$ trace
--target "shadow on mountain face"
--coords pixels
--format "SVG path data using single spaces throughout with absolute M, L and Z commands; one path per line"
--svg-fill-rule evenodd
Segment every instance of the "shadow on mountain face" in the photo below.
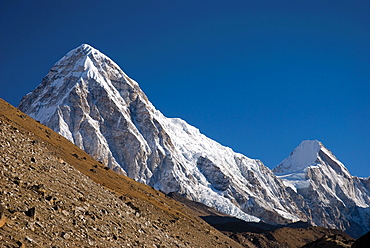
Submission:
M 225 232 L 239 233 L 244 232 L 263 233 L 267 231 L 276 230 L 274 229 L 280 228 L 279 227 L 268 224 L 261 222 L 246 222 L 237 218 L 229 216 L 201 216 L 201 218 L 214 227 L 219 230 Z
M 225 232 L 239 233 L 244 232 L 260 233 L 264 233 L 276 230 L 280 228 L 286 227 L 295 228 L 307 228 L 312 226 L 305 222 L 301 222 L 291 223 L 287 225 L 273 225 L 262 222 L 263 221 L 257 222 L 247 222 L 231 216 L 214 216 L 208 215 L 210 216 L 201 216 L 201 218 L 214 227 L 219 230 Z

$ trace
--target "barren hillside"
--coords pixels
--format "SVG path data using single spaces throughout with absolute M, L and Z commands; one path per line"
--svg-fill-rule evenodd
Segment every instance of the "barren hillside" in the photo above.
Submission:
M 4 101 L 0 99 L 0 183 L 1 187 L 0 230 L 1 247 L 128 247 L 132 246 L 143 247 L 239 247 L 240 245 L 227 237 L 194 215 L 193 212 L 174 200 L 148 186 L 138 183 L 131 179 L 115 173 L 93 159 L 87 154 L 48 128 L 35 121 Z

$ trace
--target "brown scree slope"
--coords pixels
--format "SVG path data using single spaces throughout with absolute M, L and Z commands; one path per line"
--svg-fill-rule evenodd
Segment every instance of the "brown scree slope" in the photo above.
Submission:
M 47 127 L 37 122 L 1 99 L 0 101 L 0 247 L 147 247 L 242 247 L 237 243 L 230 239 L 206 223 L 183 205 L 148 186 L 116 173 L 96 161 L 86 153 Z

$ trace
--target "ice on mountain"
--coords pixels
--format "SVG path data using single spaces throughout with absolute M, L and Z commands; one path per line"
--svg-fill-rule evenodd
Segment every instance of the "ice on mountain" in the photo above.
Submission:
M 318 155 L 318 153 L 321 148 L 321 143 L 316 140 L 306 140 L 301 143 L 297 148 L 295 148 L 291 155 L 280 163 L 280 165 L 274 169 L 275 174 L 280 175 L 278 174 L 283 174 L 295 172 L 303 172 L 308 166 L 315 165 Z

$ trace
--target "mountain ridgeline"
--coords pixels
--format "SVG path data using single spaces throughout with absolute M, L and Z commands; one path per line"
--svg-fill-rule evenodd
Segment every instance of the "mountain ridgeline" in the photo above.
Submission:
M 125 174 L 139 182 L 147 184 L 166 193 L 175 192 L 181 195 L 247 221 L 262 221 L 272 224 L 283 224 L 300 221 L 316 225 L 344 230 L 355 238 L 370 230 L 370 178 L 364 179 L 351 176 L 346 168 L 319 141 L 304 141 L 291 155 L 272 171 L 265 166 L 261 161 L 249 158 L 217 143 L 199 132 L 199 130 L 178 118 L 167 118 L 152 105 L 137 83 L 126 75 L 115 62 L 89 45 L 83 44 L 68 53 L 54 65 L 38 87 L 32 92 L 24 96 L 18 107 L 24 112 L 62 135 L 95 158 L 119 173 Z

